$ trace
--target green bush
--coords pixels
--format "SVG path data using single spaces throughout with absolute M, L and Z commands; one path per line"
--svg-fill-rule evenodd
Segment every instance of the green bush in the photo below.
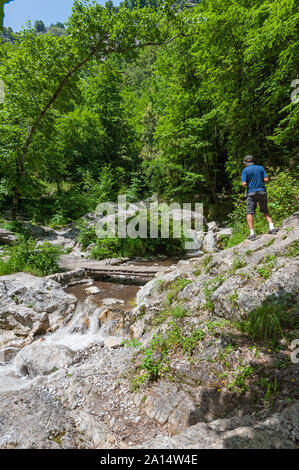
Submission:
M 173 223 L 171 219 L 169 222 L 169 238 L 162 238 L 160 229 L 158 238 L 150 238 L 150 224 L 149 213 L 147 213 L 147 238 L 143 238 L 139 237 L 133 238 L 128 237 L 124 238 L 100 238 L 96 239 L 96 246 L 91 251 L 91 257 L 95 259 L 100 259 L 114 257 L 133 257 L 154 255 L 163 254 L 169 256 L 177 255 L 184 252 L 184 246 L 186 238 L 184 236 L 181 232 L 181 238 L 173 238 Z M 127 219 L 127 224 L 133 218 L 131 217 Z M 159 220 L 159 227 L 161 227 L 161 220 Z
M 58 262 L 58 258 L 62 250 L 47 243 L 35 249 L 36 241 L 31 238 L 27 239 L 20 237 L 19 241 L 7 250 L 5 254 L 9 258 L 5 260 L 0 260 L 0 275 L 5 275 L 20 272 L 29 272 L 36 275 L 48 275 L 59 271 Z
M 88 227 L 86 222 L 82 219 L 76 222 L 78 223 L 76 225 L 79 230 L 78 241 L 82 244 L 82 248 L 85 250 L 90 244 L 95 242 L 98 240 L 95 232 L 95 228 L 93 227 Z
M 170 355 L 175 352 L 179 351 L 184 354 L 186 354 L 190 357 L 200 342 L 204 340 L 205 334 L 201 329 L 197 329 L 186 335 L 176 322 L 172 320 L 170 329 L 163 334 L 155 334 L 147 348 L 140 348 L 141 357 L 141 361 L 138 367 L 142 374 L 132 379 L 132 386 L 131 390 L 134 391 L 147 380 L 151 382 L 156 381 L 161 377 L 163 377 L 169 370 Z
M 283 336 L 284 329 L 296 327 L 296 323 L 298 326 L 298 305 L 296 305 L 296 300 L 290 296 L 285 294 L 282 298 L 269 298 L 260 306 L 255 309 L 250 315 L 246 328 L 253 340 L 269 341 L 276 340 Z
M 95 247 L 91 249 L 90 256 L 94 259 L 99 260 L 107 258 L 114 258 L 124 256 L 122 248 L 123 240 L 116 238 L 105 238 L 103 239 L 97 239 Z

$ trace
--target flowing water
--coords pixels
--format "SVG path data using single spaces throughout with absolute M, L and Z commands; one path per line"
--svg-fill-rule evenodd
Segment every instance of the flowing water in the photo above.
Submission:
M 105 332 L 101 326 L 99 320 L 99 315 L 102 310 L 110 307 L 101 304 L 104 299 L 116 299 L 122 301 L 123 303 L 116 304 L 119 310 L 125 312 L 132 309 L 135 301 L 136 295 L 140 287 L 135 285 L 124 284 L 100 281 L 94 281 L 91 286 L 99 288 L 99 294 L 89 295 L 85 290 L 91 285 L 79 285 L 71 287 L 65 289 L 67 293 L 74 295 L 78 300 L 77 306 L 72 318 L 70 320 L 67 325 L 60 328 L 54 333 L 45 336 L 45 343 L 60 344 L 67 346 L 74 350 L 84 349 L 90 345 L 102 342 L 105 338 Z
M 74 295 L 77 299 L 76 309 L 71 317 L 53 333 L 46 334 L 43 338 L 44 344 L 59 344 L 67 346 L 74 350 L 81 350 L 87 347 L 91 344 L 96 344 L 102 342 L 109 334 L 109 326 L 116 320 L 107 320 L 102 326 L 99 320 L 99 315 L 105 308 L 110 309 L 109 304 L 103 305 L 102 303 L 104 299 L 116 299 L 122 301 L 112 306 L 112 309 L 116 307 L 124 314 L 134 307 L 137 293 L 141 286 L 118 282 L 99 281 L 95 281 L 90 283 L 72 286 L 64 289 L 68 293 Z M 27 378 L 18 376 L 15 372 L 13 364 L 13 358 L 17 351 L 14 351 L 13 356 L 1 357 L 1 350 L 0 353 L 0 392 L 15 390 L 19 390 L 32 381 Z M 138 266 L 140 265 L 167 266 L 177 263 L 178 258 L 168 258 L 155 261 L 151 260 L 147 261 L 137 261 L 131 264 Z M 92 295 L 85 290 L 91 286 L 99 288 L 99 293 Z
M 100 292 L 98 294 L 92 295 L 92 299 L 94 303 L 100 305 L 102 300 L 106 298 L 114 298 L 126 302 L 122 306 L 122 310 L 130 310 L 134 302 L 138 291 L 140 287 L 136 285 L 124 284 L 113 282 L 98 281 L 94 281 L 91 285 L 98 288 Z M 87 285 L 78 285 L 64 289 L 67 293 L 72 294 L 81 302 L 86 300 L 89 295 L 86 291 Z
M 60 344 L 68 347 L 74 350 L 82 350 L 90 345 L 102 342 L 105 338 L 105 333 L 101 327 L 98 317 L 101 311 L 106 308 L 102 304 L 103 299 L 116 299 L 123 302 L 116 304 L 117 308 L 124 312 L 131 310 L 134 304 L 136 296 L 140 286 L 113 282 L 95 281 L 92 283 L 78 285 L 64 289 L 66 292 L 75 296 L 78 300 L 75 311 L 67 323 L 59 328 L 53 333 L 46 334 L 43 338 L 45 344 Z M 17 375 L 14 369 L 13 361 L 13 357 L 3 358 L 0 351 L 0 392 L 19 390 L 31 382 L 28 378 Z M 91 295 L 85 290 L 91 286 L 99 288 L 99 293 L 95 295 Z
M 17 375 L 14 371 L 11 363 L 10 363 L 0 366 L 0 392 L 13 391 L 19 390 L 20 389 L 27 385 L 30 381 L 24 377 Z

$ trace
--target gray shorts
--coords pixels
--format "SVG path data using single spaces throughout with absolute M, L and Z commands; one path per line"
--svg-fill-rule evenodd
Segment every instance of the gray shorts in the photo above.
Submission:
M 259 191 L 257 192 L 248 193 L 247 196 L 247 214 L 255 214 L 257 203 L 259 204 L 260 210 L 263 213 L 268 213 L 267 197 L 267 193 L 264 191 Z

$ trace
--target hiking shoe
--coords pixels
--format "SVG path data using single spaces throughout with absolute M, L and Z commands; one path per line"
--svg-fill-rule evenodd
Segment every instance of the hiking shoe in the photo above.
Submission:
M 269 229 L 268 234 L 270 234 L 274 235 L 278 233 L 278 230 L 276 229 L 272 229 L 274 230 L 270 230 Z
M 246 238 L 249 240 L 254 241 L 256 239 L 255 235 L 250 235 L 250 236 Z

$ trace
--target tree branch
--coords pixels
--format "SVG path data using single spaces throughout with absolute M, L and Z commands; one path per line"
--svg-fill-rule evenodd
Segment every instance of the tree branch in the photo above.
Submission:
M 36 121 L 35 121 L 27 138 L 24 146 L 21 158 L 21 163 L 23 166 L 25 157 L 34 135 L 40 123 L 50 108 L 56 100 L 59 94 L 70 78 L 83 66 L 94 56 L 96 55 L 100 48 L 106 38 L 110 35 L 108 33 L 101 38 L 91 51 L 87 57 L 78 64 L 69 72 L 67 74 L 61 82 L 45 107 L 44 107 Z M 113 52 L 126 52 L 138 48 L 149 46 L 157 46 L 164 45 L 168 44 L 174 40 L 179 37 L 188 37 L 193 36 L 199 33 L 195 33 L 187 34 L 179 33 L 167 41 L 158 43 L 153 42 L 149 42 L 141 44 L 136 44 L 135 46 L 125 49 L 117 49 L 111 48 L 105 51 L 106 53 Z M 102 62 L 106 66 L 110 68 L 103 60 Z M 117 72 L 120 73 L 126 73 L 124 72 Z
M 70 78 L 96 54 L 107 36 L 105 35 L 97 44 L 91 51 L 87 57 L 79 63 L 69 72 L 67 74 L 60 83 L 56 90 L 52 96 L 49 101 L 43 109 L 37 119 L 34 123 L 28 136 L 26 140 L 22 155 L 22 162 L 23 162 L 34 135 L 40 123 L 44 117 L 47 112 L 56 100 L 59 94 Z
M 163 42 L 156 43 L 154 42 L 149 42 L 141 44 L 136 44 L 135 46 L 124 49 L 117 49 L 110 47 L 107 52 L 122 52 L 122 53 L 139 48 L 149 46 L 159 46 L 168 44 L 179 37 L 189 37 L 200 34 L 198 33 L 191 33 L 189 34 L 179 33 L 167 41 Z

